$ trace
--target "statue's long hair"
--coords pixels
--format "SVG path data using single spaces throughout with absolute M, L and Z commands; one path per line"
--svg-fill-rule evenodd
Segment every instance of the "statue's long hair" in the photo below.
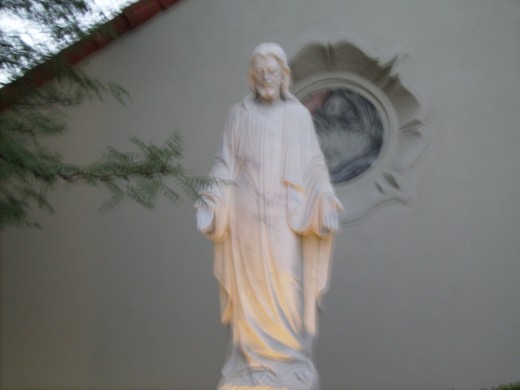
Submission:
M 262 43 L 254 49 L 249 65 L 248 72 L 248 79 L 251 92 L 256 96 L 255 80 L 254 75 L 255 77 L 254 63 L 256 58 L 260 57 L 264 58 L 271 57 L 275 59 L 279 65 L 282 72 L 282 82 L 280 88 L 280 95 L 284 100 L 295 97 L 289 91 L 291 80 L 291 72 L 287 60 L 286 55 L 282 48 L 277 43 Z

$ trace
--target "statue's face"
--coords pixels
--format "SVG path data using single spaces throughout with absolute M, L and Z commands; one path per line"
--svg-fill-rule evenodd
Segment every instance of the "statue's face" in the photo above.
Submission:
M 271 103 L 279 99 L 280 99 L 280 89 L 282 82 L 282 71 L 276 59 L 270 56 L 264 57 L 257 56 L 254 60 L 253 64 L 255 89 L 260 100 L 267 103 Z

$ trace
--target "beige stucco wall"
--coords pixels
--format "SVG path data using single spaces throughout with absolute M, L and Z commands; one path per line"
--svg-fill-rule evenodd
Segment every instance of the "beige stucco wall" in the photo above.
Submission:
M 185 139 L 186 165 L 201 175 L 209 171 L 228 107 L 248 93 L 245 72 L 250 52 L 260 41 L 278 41 L 292 56 L 309 41 L 358 40 L 379 54 L 399 48 L 411 55 L 400 67 L 402 75 L 421 94 L 429 112 L 424 131 L 431 143 L 410 175 L 415 194 L 409 205 L 395 203 L 377 208 L 359 223 L 344 228 L 336 245 L 331 291 L 326 297 L 316 355 L 324 389 L 478 389 L 520 379 L 520 254 L 520 113 L 520 3 L 516 0 L 395 0 L 391 1 L 359 0 L 186 0 L 92 57 L 83 66 L 94 75 L 123 84 L 133 97 L 125 107 L 113 102 L 95 103 L 70 112 L 71 132 L 53 144 L 72 161 L 90 161 L 108 145 L 129 149 L 128 135 L 136 135 L 145 140 L 161 142 L 175 129 L 181 130 Z M 189 201 L 174 207 L 162 200 L 155 211 L 145 211 L 129 203 L 102 217 L 96 210 L 106 195 L 101 189 L 65 188 L 51 195 L 57 213 L 51 217 L 37 215 L 45 230 L 7 230 L 1 237 L 1 387 L 7 389 L 211 389 L 216 384 L 226 351 L 226 333 L 219 322 L 217 285 L 211 274 L 212 246 L 194 228 L 194 211 Z

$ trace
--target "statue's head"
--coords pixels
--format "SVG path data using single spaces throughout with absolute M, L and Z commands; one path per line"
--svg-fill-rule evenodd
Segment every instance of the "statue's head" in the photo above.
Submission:
M 292 96 L 289 91 L 291 73 L 287 61 L 285 53 L 279 45 L 274 43 L 263 43 L 256 47 L 252 54 L 248 72 L 248 78 L 251 91 L 255 94 L 256 98 L 262 101 L 270 103 L 281 98 L 285 99 Z

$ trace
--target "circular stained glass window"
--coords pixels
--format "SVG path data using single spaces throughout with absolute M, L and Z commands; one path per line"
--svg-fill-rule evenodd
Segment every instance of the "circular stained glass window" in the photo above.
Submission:
M 380 115 L 375 106 L 366 98 L 360 94 L 344 87 L 324 88 L 313 91 L 302 98 L 302 103 L 308 108 L 311 113 L 322 151 L 326 160 L 332 182 L 336 184 L 345 183 L 350 181 L 366 172 L 376 160 L 380 153 L 383 145 L 384 129 Z

